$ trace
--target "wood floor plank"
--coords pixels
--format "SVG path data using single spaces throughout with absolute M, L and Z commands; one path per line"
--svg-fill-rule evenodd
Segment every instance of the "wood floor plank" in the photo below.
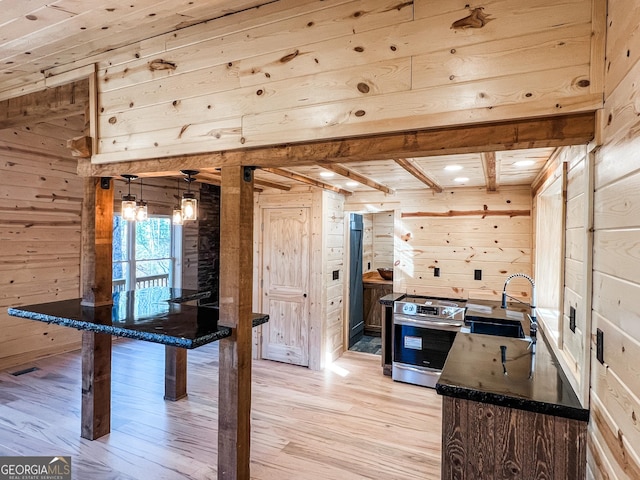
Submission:
M 76 477 L 99 480 L 132 479 L 203 480 L 216 479 L 218 394 L 218 348 L 213 344 L 188 352 L 188 397 L 175 402 L 164 401 L 164 347 L 150 343 L 124 340 L 114 342 L 112 369 L 112 425 L 110 434 L 93 442 L 80 438 L 80 353 L 72 352 L 41 360 L 10 370 L 14 371 L 35 366 L 38 370 L 15 377 L 8 371 L 0 372 L 0 455 L 71 455 Z M 321 372 L 271 361 L 253 361 L 252 408 L 251 478 L 257 480 L 440 479 L 441 399 L 433 390 L 395 382 L 381 374 L 379 356 L 348 351 L 329 368 Z

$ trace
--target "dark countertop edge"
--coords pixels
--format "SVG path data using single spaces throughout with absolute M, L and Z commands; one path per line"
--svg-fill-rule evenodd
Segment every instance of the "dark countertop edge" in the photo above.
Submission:
M 52 324 L 74 328 L 85 331 L 108 334 L 124 338 L 128 338 L 162 344 L 181 348 L 192 349 L 214 342 L 231 335 L 231 329 L 226 327 L 222 327 L 216 332 L 199 337 L 195 339 L 189 339 L 162 334 L 151 333 L 133 330 L 111 325 L 101 325 L 89 322 L 54 316 L 23 310 L 17 308 L 9 307 L 7 313 L 11 316 L 39 321 Z M 268 322 L 269 318 L 268 314 L 254 314 L 254 318 L 252 318 L 252 328 Z
M 390 306 L 392 306 L 395 301 L 399 300 L 405 296 L 407 294 L 393 292 L 393 293 L 385 295 L 379 299 L 379 303 L 383 305 Z
M 436 392 L 441 395 L 495 405 L 554 416 L 586 422 L 589 422 L 589 410 L 582 408 L 576 408 L 563 405 L 536 401 L 515 397 L 507 396 L 499 394 L 461 387 L 457 387 L 436 383 Z

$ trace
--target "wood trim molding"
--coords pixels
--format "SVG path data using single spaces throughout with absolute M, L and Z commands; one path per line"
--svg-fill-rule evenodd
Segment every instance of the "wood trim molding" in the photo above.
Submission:
M 451 217 L 474 216 L 480 216 L 483 218 L 489 216 L 507 216 L 511 217 L 520 216 L 531 216 L 531 210 L 468 210 L 466 211 L 450 210 L 443 212 L 405 212 L 400 216 L 403 218 L 426 217 Z
M 438 193 L 442 193 L 443 189 L 436 181 L 432 179 L 419 167 L 411 159 L 399 158 L 394 161 L 412 175 Z
M 78 174 L 82 176 L 114 176 L 127 173 L 136 174 L 175 175 L 182 169 L 201 169 L 238 165 L 249 165 L 272 168 L 282 168 L 326 162 L 340 163 L 455 154 L 585 144 L 595 137 L 595 112 L 572 114 L 501 122 L 382 134 L 297 144 L 286 144 L 266 147 L 252 148 L 142 160 L 93 164 L 88 168 L 78 168 Z

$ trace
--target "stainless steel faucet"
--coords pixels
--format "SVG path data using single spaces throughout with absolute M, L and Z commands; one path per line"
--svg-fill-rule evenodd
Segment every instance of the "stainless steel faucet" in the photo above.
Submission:
M 537 332 L 536 303 L 535 282 L 531 277 L 523 273 L 516 273 L 508 276 L 504 284 L 502 295 L 502 303 L 501 307 L 506 310 L 507 306 L 507 298 L 514 300 L 527 305 L 530 307 L 530 336 L 533 342 L 535 342 Z M 512 279 L 518 277 L 522 277 L 529 281 L 531 285 L 531 303 L 529 304 L 511 296 L 507 295 L 506 290 L 509 283 Z

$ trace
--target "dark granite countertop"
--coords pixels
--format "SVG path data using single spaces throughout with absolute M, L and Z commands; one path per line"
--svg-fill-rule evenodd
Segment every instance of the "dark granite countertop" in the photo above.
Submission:
M 588 421 L 589 411 L 583 408 L 552 353 L 542 334 L 539 332 L 534 355 L 529 340 L 477 334 L 459 333 L 455 339 L 436 387 L 437 392 L 442 395 L 470 400 L 583 421 Z M 505 376 L 501 359 L 501 346 L 506 347 Z
M 94 307 L 83 306 L 80 299 L 75 299 L 10 308 L 8 310 L 9 315 L 85 330 L 190 349 L 225 338 L 231 334 L 230 328 L 218 326 L 219 310 L 215 305 L 207 304 L 195 305 L 203 301 L 198 299 L 208 296 L 207 292 L 182 291 L 163 287 L 153 287 L 134 291 L 118 292 L 113 293 L 113 305 Z M 269 318 L 266 314 L 253 313 L 252 318 L 253 327 L 267 322 Z

